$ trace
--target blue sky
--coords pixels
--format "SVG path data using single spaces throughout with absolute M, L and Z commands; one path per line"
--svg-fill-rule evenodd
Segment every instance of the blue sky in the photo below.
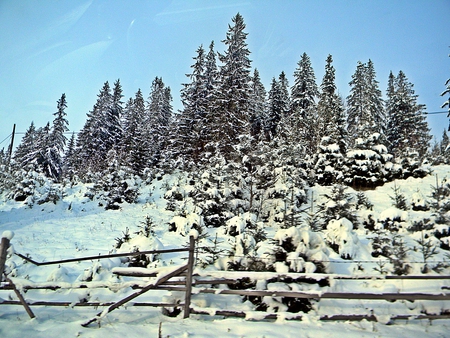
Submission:
M 333 54 L 338 89 L 345 98 L 348 94 L 350 81 L 358 61 L 366 62 L 370 58 L 374 63 L 381 90 L 385 93 L 388 75 L 391 70 L 396 74 L 402 69 L 413 84 L 420 103 L 426 104 L 428 112 L 443 111 L 440 107 L 445 100 L 440 94 L 445 90 L 444 82 L 450 77 L 449 0 L 325 0 L 303 1 L 236 0 L 218 1 L 194 0 L 154 1 L 121 1 L 109 0 L 69 1 L 0 0 L 0 142 L 9 135 L 15 122 L 19 132 L 25 131 L 33 120 L 38 127 L 52 121 L 57 101 L 65 92 L 68 103 L 67 112 L 71 131 L 80 131 L 104 81 L 113 82 L 120 77 L 126 101 L 140 88 L 147 98 L 152 80 L 159 75 L 172 90 L 174 109 L 180 109 L 179 92 L 192 63 L 196 48 L 201 44 L 207 49 L 211 41 L 215 41 L 217 51 L 224 52 L 223 42 L 232 17 L 239 11 L 244 17 L 253 67 L 259 70 L 264 84 L 268 90 L 272 78 L 284 70 L 292 86 L 292 75 L 303 51 L 310 56 L 318 84 L 322 81 L 326 56 Z M 428 116 L 431 131 L 440 138 L 449 121 L 444 114 Z M 0 144 L 0 148 L 7 146 L 7 141 Z

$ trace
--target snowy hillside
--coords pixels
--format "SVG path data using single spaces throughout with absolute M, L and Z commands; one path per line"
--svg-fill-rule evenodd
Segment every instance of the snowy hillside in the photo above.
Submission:
M 290 191 L 288 185 L 279 181 L 257 215 L 248 212 L 220 219 L 227 211 L 206 213 L 214 196 L 226 197 L 226 204 L 237 208 L 243 199 L 233 185 L 208 188 L 201 202 L 196 201 L 192 192 L 195 188 L 187 174 L 179 173 L 156 178 L 150 182 L 137 182 L 137 204 L 122 203 L 117 210 L 106 210 L 103 197 L 92 193 L 92 185 L 82 184 L 52 187 L 63 193 L 57 202 L 16 202 L 3 196 L 0 206 L 0 233 L 13 230 L 12 244 L 15 252 L 41 262 L 122 252 L 177 248 L 187 245 L 189 233 L 198 236 L 197 274 L 228 277 L 236 271 L 254 271 L 255 288 L 261 290 L 292 290 L 323 293 L 344 291 L 382 293 L 412 292 L 421 293 L 441 293 L 448 284 L 446 280 L 333 280 L 326 286 L 268 279 L 271 273 L 305 273 L 309 276 L 331 274 L 380 277 L 386 275 L 450 275 L 450 267 L 447 213 L 440 212 L 434 203 L 448 202 L 448 197 L 432 198 L 437 183 L 445 187 L 443 179 L 450 175 L 450 166 L 438 166 L 426 177 L 397 180 L 361 194 L 349 188 L 314 186 L 302 197 L 304 212 L 292 213 L 292 225 L 287 217 L 277 217 L 288 212 L 286 195 L 278 196 L 280 191 L 288 191 L 294 196 L 301 196 L 301 192 Z M 197 293 L 193 290 L 192 305 L 194 309 L 220 309 L 247 312 L 247 318 L 261 318 L 256 310 L 284 313 L 277 321 L 254 322 L 249 320 L 193 315 L 188 319 L 164 316 L 160 309 L 125 306 L 103 318 L 100 329 L 96 326 L 83 328 L 80 324 L 95 315 L 100 309 L 79 307 L 32 307 L 38 318 L 30 320 L 21 306 L 0 305 L 0 337 L 58 337 L 65 336 L 98 337 L 102 336 L 115 337 L 167 336 L 174 337 L 297 337 L 300 329 L 305 336 L 392 337 L 446 337 L 450 320 L 399 320 L 386 325 L 394 315 L 447 314 L 450 310 L 449 301 L 423 301 L 342 300 L 334 299 L 312 300 L 301 321 L 286 321 L 294 307 L 279 297 L 266 297 L 257 303 L 236 295 L 219 296 Z M 7 261 L 7 272 L 19 289 L 27 285 L 57 284 L 70 285 L 86 281 L 110 284 L 131 281 L 127 276 L 119 278 L 112 273 L 113 269 L 129 266 L 145 266 L 150 269 L 182 265 L 186 254 L 149 256 L 137 263 L 118 258 L 38 267 L 13 254 Z M 24 294 L 27 300 L 78 302 L 82 300 L 106 302 L 117 301 L 133 291 L 128 286 L 114 292 L 107 289 L 77 290 L 30 290 Z M 379 322 L 326 322 L 317 320 L 321 316 L 334 314 L 374 314 Z M 183 299 L 181 292 L 159 291 L 146 293 L 135 301 L 171 302 Z M 0 290 L 0 299 L 16 299 L 13 290 Z M 43 186 L 36 190 L 44 197 L 49 187 Z M 200 179 L 205 183 L 208 178 L 206 172 Z M 444 217 L 445 223 L 439 222 L 439 217 Z

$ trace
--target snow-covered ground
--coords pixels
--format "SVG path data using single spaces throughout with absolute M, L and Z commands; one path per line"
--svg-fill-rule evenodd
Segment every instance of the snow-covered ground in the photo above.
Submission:
M 450 310 L 450 301 L 353 301 L 324 299 L 313 305 L 313 310 L 304 315 L 303 321 L 290 321 L 280 318 L 276 321 L 258 321 L 210 316 L 193 315 L 188 319 L 164 316 L 159 308 L 125 306 L 103 317 L 100 324 L 85 328 L 80 325 L 102 310 L 89 307 L 31 307 L 37 317 L 31 321 L 22 306 L 0 306 L 0 337 L 159 337 L 242 337 L 427 337 L 450 337 L 450 320 L 402 320 L 386 325 L 391 315 L 400 314 L 418 315 L 425 312 L 431 314 Z M 67 190 L 64 198 L 56 204 L 50 203 L 35 205 L 31 209 L 24 204 L 3 199 L 0 203 L 0 233 L 14 231 L 12 242 L 15 252 L 27 255 L 37 262 L 107 254 L 113 251 L 117 238 L 122 238 L 127 226 L 135 242 L 124 246 L 118 251 L 127 251 L 137 244 L 141 248 L 179 248 L 187 243 L 187 237 L 167 230 L 174 213 L 165 209 L 166 202 L 161 180 L 150 186 L 142 188 L 138 204 L 123 204 L 121 210 L 105 210 L 84 196 L 87 187 L 79 185 Z M 67 285 L 85 280 L 89 274 L 93 282 L 114 285 L 120 281 L 110 272 L 114 268 L 124 265 L 120 258 L 36 267 L 13 255 L 7 263 L 10 276 L 19 287 L 28 284 L 51 283 Z M 307 291 L 328 292 L 419 292 L 440 293 L 442 286 L 450 286 L 446 280 L 426 281 L 373 280 L 344 281 L 333 280 L 328 288 L 312 284 Z M 354 261 L 344 261 L 336 254 L 330 253 L 330 272 L 337 274 L 380 275 L 374 270 L 378 263 L 370 254 L 369 232 L 362 228 L 354 231 L 357 250 Z M 113 291 L 107 289 L 43 291 L 31 290 L 24 294 L 26 299 L 32 301 L 60 301 L 77 302 L 83 299 L 104 302 L 115 302 L 133 292 L 129 287 Z M 436 180 L 435 174 L 441 179 L 450 175 L 450 166 L 435 167 L 433 174 L 422 179 L 409 179 L 395 182 L 409 202 L 420 195 L 427 199 Z M 193 308 L 218 308 L 248 312 L 251 318 L 251 304 L 233 295 L 216 295 L 194 294 L 192 300 Z M 393 195 L 394 182 L 365 193 L 374 206 L 373 215 L 380 218 L 383 213 L 390 215 L 398 211 L 392 210 L 389 195 Z M 374 314 L 380 322 L 325 322 L 316 319 L 324 314 Z M 151 291 L 135 300 L 139 302 L 172 302 L 183 298 L 184 294 L 156 291 Z M 155 238 L 144 238 L 133 235 L 148 215 L 155 223 Z M 185 253 L 164 254 L 159 257 L 159 266 L 176 266 L 184 263 Z M 418 274 L 423 264 L 419 253 L 410 250 L 409 257 L 414 274 Z M 410 223 L 431 216 L 429 211 L 408 211 L 405 216 Z M 16 299 L 12 291 L 0 290 L 0 299 Z M 314 187 L 314 194 L 320 200 L 328 188 Z M 437 261 L 446 259 L 445 252 L 441 251 L 431 259 Z M 274 238 L 277 229 L 266 229 L 269 237 Z M 273 283 L 269 287 L 286 287 L 286 283 Z M 406 238 L 408 246 L 413 247 L 415 238 Z M 290 285 L 291 290 L 301 291 L 302 286 Z M 262 273 L 254 277 L 257 281 L 265 278 Z M 124 278 L 121 281 L 128 281 L 132 278 Z M 226 276 L 226 272 L 215 272 Z

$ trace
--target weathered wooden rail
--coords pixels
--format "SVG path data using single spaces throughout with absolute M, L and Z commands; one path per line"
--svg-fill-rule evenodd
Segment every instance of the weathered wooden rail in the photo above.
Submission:
M 131 288 L 136 290 L 128 296 L 116 302 L 103 302 L 31 301 L 26 302 L 12 280 L 5 275 L 4 270 L 10 238 L 3 237 L 0 246 L 0 275 L 2 279 L 0 290 L 14 290 L 19 301 L 7 300 L 0 301 L 0 305 L 23 305 L 31 318 L 35 317 L 29 306 L 98 307 L 106 307 L 104 311 L 97 313 L 94 317 L 81 325 L 86 326 L 99 320 L 108 313 L 124 305 L 140 307 L 154 307 L 179 308 L 183 309 L 184 318 L 188 318 L 190 314 L 205 315 L 231 316 L 252 319 L 275 319 L 281 314 L 277 313 L 260 313 L 249 316 L 249 312 L 243 312 L 223 309 L 219 310 L 203 309 L 191 306 L 191 297 L 201 293 L 205 294 L 251 296 L 264 297 L 282 297 L 304 299 L 381 300 L 389 301 L 402 300 L 414 301 L 419 300 L 433 300 L 446 301 L 450 300 L 450 293 L 443 292 L 450 287 L 442 286 L 440 291 L 432 293 L 409 293 L 405 292 L 389 293 L 322 292 L 242 289 L 229 289 L 229 287 L 245 278 L 255 280 L 261 277 L 261 273 L 243 272 L 226 272 L 224 277 L 221 272 L 194 274 L 194 261 L 195 241 L 191 236 L 188 248 L 156 250 L 76 258 L 47 262 L 37 262 L 25 256 L 15 253 L 21 258 L 38 266 L 120 257 L 130 257 L 138 255 L 183 252 L 188 252 L 188 261 L 186 265 L 168 270 L 163 273 L 141 269 L 114 268 L 112 272 L 120 276 L 135 277 L 137 281 L 132 281 L 117 283 L 87 282 L 63 283 L 58 284 L 51 282 L 22 284 L 19 289 L 25 292 L 29 290 L 49 290 L 109 288 L 113 290 L 124 288 Z M 275 280 L 288 280 L 299 283 L 322 283 L 334 280 L 450 280 L 450 276 L 435 275 L 431 276 L 386 276 L 382 275 L 372 276 L 357 276 L 318 274 L 302 274 L 298 273 L 280 274 L 267 272 L 263 274 L 264 278 Z M 129 302 L 151 290 L 178 291 L 185 294 L 184 302 L 178 301 L 174 303 Z M 360 320 L 377 321 L 377 317 L 373 314 L 343 315 L 323 315 L 319 318 L 324 321 L 337 320 Z M 427 314 L 413 315 L 393 315 L 390 320 L 427 319 L 450 319 L 450 314 L 446 313 L 431 315 Z M 301 320 L 304 315 L 291 313 L 284 317 L 293 320 Z M 152 282 L 142 281 L 141 277 L 152 277 Z M 220 285 L 226 285 L 227 288 L 221 288 Z

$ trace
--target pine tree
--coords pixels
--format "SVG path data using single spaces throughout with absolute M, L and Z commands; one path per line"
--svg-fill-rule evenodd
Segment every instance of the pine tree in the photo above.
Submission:
M 150 158 L 151 154 L 147 131 L 145 101 L 141 91 L 139 88 L 135 95 L 135 99 L 131 98 L 127 101 L 123 114 L 123 119 L 122 123 L 123 127 L 123 141 L 121 148 L 125 158 L 125 164 L 132 168 L 134 174 L 141 175 L 150 163 Z
M 147 129 L 146 131 L 149 143 L 149 148 L 151 152 L 151 164 L 154 165 L 161 161 L 163 155 L 163 151 L 167 145 L 170 138 L 169 135 L 170 126 L 172 121 L 172 97 L 170 87 L 166 87 L 161 77 L 156 77 L 152 83 L 151 89 L 146 110 L 148 115 L 148 119 L 145 123 L 147 124 Z
M 65 110 L 67 107 L 66 97 L 63 93 L 61 97 L 57 104 L 57 112 L 54 114 L 55 118 L 53 122 L 52 129 L 49 135 L 49 147 L 46 151 L 46 155 L 48 163 L 46 175 L 56 180 L 60 177 L 63 167 L 63 157 L 65 149 L 67 139 L 64 133 L 68 131 L 68 123 L 66 116 Z
M 113 102 L 113 98 L 108 81 L 106 81 L 101 89 L 96 102 L 92 110 L 87 115 L 88 117 L 83 128 L 80 132 L 77 139 L 77 148 L 80 160 L 78 169 L 80 173 L 85 173 L 90 172 L 94 173 L 99 172 L 106 168 L 106 160 L 107 154 L 111 147 L 111 134 L 109 133 L 110 127 L 108 116 L 111 110 Z
M 77 160 L 76 145 L 75 133 L 72 133 L 68 143 L 67 148 L 65 152 L 63 170 L 64 177 L 71 179 L 76 175 Z
M 214 123 L 213 130 L 215 134 L 213 141 L 217 142 L 217 146 L 222 153 L 229 158 L 232 157 L 232 151 L 234 146 L 239 143 L 239 136 L 249 134 L 249 111 L 250 83 L 250 61 L 249 57 L 250 53 L 246 44 L 247 33 L 244 32 L 245 26 L 243 17 L 239 13 L 231 19 L 234 25 L 229 27 L 226 37 L 223 41 L 227 48 L 224 54 L 219 54 L 219 58 L 223 65 L 220 68 L 217 109 L 214 115 Z
M 297 126 L 296 130 L 300 135 L 302 142 L 305 146 L 306 155 L 312 155 L 316 152 L 318 140 L 317 125 L 317 105 L 316 100 L 319 96 L 319 93 L 314 73 L 309 56 L 305 53 L 303 53 L 294 74 L 294 84 L 291 90 L 291 111 L 297 123 L 293 123 Z
M 265 123 L 264 127 L 267 141 L 271 141 L 276 137 L 278 125 L 282 117 L 283 109 L 283 103 L 282 103 L 280 83 L 274 78 L 272 80 L 271 87 L 268 94 L 268 112 L 265 119 L 264 123 Z
M 119 79 L 114 83 L 114 87 L 112 95 L 112 104 L 110 108 L 107 113 L 108 138 L 109 140 L 108 149 L 113 149 L 113 148 L 117 150 L 120 146 L 119 145 L 123 136 L 123 132 L 121 124 L 121 120 L 123 111 L 123 102 L 121 101 L 123 97 L 121 84 Z
M 255 139 L 260 139 L 263 135 L 263 131 L 264 123 L 266 116 L 267 112 L 266 91 L 262 83 L 260 78 L 259 71 L 255 68 L 251 82 L 251 86 L 250 105 L 249 109 L 250 119 L 250 130 L 251 136 Z
M 342 100 L 337 93 L 337 89 L 335 83 L 335 70 L 332 64 L 332 56 L 330 55 L 326 59 L 325 74 L 321 86 L 320 98 L 318 104 L 318 113 L 319 135 L 322 135 L 318 150 L 315 168 L 316 177 L 319 184 L 327 185 L 342 182 L 344 178 L 344 174 L 345 170 L 344 165 L 345 154 L 347 149 L 347 137 L 345 125 L 345 115 Z
M 389 77 L 386 107 L 387 117 L 387 128 L 386 133 L 389 144 L 390 151 L 399 159 L 408 157 L 419 158 L 425 155 L 428 149 L 431 138 L 424 113 L 425 106 L 417 103 L 417 97 L 419 96 L 414 93 L 413 86 L 408 80 L 401 70 L 395 80 L 391 72 Z
M 205 74 L 205 51 L 201 45 L 197 50 L 197 56 L 193 58 L 195 62 L 191 67 L 193 73 L 185 75 L 192 81 L 190 83 L 184 84 L 181 93 L 181 98 L 184 108 L 179 117 L 177 123 L 177 132 L 175 136 L 176 140 L 174 145 L 177 156 L 182 156 L 188 159 L 192 159 L 196 160 L 203 151 L 205 141 L 203 137 L 205 127 L 206 117 L 209 111 L 208 92 Z
M 219 79 L 219 74 L 216 61 L 216 53 L 214 49 L 214 41 L 212 41 L 209 47 L 209 51 L 205 59 L 205 69 L 204 76 L 207 93 L 208 106 L 211 107 L 215 105 L 217 98 L 218 83 Z
M 347 174 L 346 183 L 355 187 L 372 187 L 378 185 L 383 184 L 385 180 L 385 163 L 390 159 L 383 141 L 383 118 L 384 114 L 380 90 L 378 88 L 378 83 L 375 79 L 375 72 L 373 67 L 373 63 L 369 60 L 368 64 L 358 63 L 357 68 L 349 84 L 351 87 L 350 94 L 347 99 L 347 121 L 349 137 L 351 141 L 351 149 L 346 154 L 349 171 Z
M 36 159 L 33 155 L 35 152 L 37 133 L 34 123 L 35 122 L 31 122 L 31 123 L 20 143 L 17 147 L 13 155 L 13 159 L 18 168 L 26 168 L 29 164 L 34 163 Z

